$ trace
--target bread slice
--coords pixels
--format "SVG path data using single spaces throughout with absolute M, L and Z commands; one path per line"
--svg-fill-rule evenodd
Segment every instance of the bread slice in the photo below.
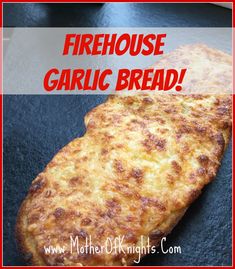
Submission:
M 56 154 L 51 161 L 32 183 L 27 196 L 20 208 L 17 219 L 16 234 L 20 247 L 27 260 L 34 265 L 129 265 L 138 259 L 138 253 L 118 251 L 95 253 L 90 249 L 86 253 L 82 253 L 71 243 L 79 242 L 79 247 L 84 246 L 87 238 L 92 240 L 91 245 L 100 251 L 108 241 L 119 237 L 124 238 L 121 245 L 125 251 L 131 246 L 147 246 L 148 238 L 151 245 L 158 245 L 162 237 L 167 235 L 183 215 L 189 206 L 200 193 L 203 187 L 215 177 L 224 151 L 229 141 L 231 126 L 231 96 L 227 94 L 219 95 L 200 95 L 140 94 L 130 96 L 110 96 L 106 102 L 95 108 L 85 116 L 85 122 L 87 130 L 84 136 L 73 140 Z M 193 45 L 180 48 L 165 57 L 159 65 L 169 66 L 169 59 L 173 59 L 177 64 L 186 59 L 189 67 L 197 81 L 188 78 L 188 87 L 196 88 L 203 83 L 206 88 L 216 84 L 220 90 L 226 90 L 231 85 L 231 56 L 202 45 Z M 64 253 L 47 254 L 44 247 L 64 247 Z M 218 78 L 217 69 L 212 68 L 215 63 L 219 68 L 219 77 L 223 79 L 219 87 L 215 82 Z M 204 57 L 206 64 L 202 65 L 201 57 Z M 210 67 L 210 75 L 205 75 Z

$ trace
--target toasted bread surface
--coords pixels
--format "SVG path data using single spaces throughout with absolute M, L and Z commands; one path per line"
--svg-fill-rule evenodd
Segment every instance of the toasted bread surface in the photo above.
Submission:
M 56 154 L 51 161 L 32 183 L 27 196 L 20 208 L 17 220 L 16 233 L 20 247 L 28 260 L 35 265 L 130 265 L 138 257 L 138 253 L 78 253 L 74 247 L 71 252 L 71 238 L 78 238 L 80 246 L 86 245 L 86 238 L 91 237 L 92 245 L 100 249 L 106 242 L 107 238 L 113 239 L 123 235 L 122 247 L 147 245 L 148 237 L 151 245 L 158 245 L 162 237 L 168 234 L 183 215 L 189 206 L 200 193 L 203 187 L 214 178 L 219 167 L 222 156 L 230 137 L 232 104 L 231 96 L 227 94 L 207 95 L 138 94 L 130 96 L 110 96 L 106 102 L 95 108 L 86 115 L 85 122 L 87 130 L 84 136 L 73 140 Z M 175 60 L 186 59 L 185 53 L 190 51 L 188 64 L 195 74 L 196 80 L 188 80 L 188 87 L 196 87 L 203 83 L 211 87 L 215 74 L 212 68 L 209 77 L 204 77 L 204 71 L 196 64 L 198 56 L 208 57 L 210 64 L 206 65 L 206 69 L 214 62 L 220 62 L 220 74 L 223 81 L 219 88 L 229 87 L 231 78 L 230 68 L 231 56 L 204 46 L 194 46 L 179 49 L 172 54 Z M 65 246 L 65 253 L 49 254 L 45 252 L 45 247 Z M 168 63 L 165 58 L 159 63 L 167 67 Z

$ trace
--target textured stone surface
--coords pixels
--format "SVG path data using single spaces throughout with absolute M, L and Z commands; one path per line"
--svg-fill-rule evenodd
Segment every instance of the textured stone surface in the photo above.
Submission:
M 14 238 L 14 228 L 17 211 L 28 190 L 29 185 L 34 178 L 45 166 L 59 149 L 74 138 L 83 134 L 85 130 L 83 120 L 85 114 L 93 107 L 102 102 L 106 98 L 102 96 L 4 96 L 4 103 L 4 249 L 4 265 L 24 265 L 22 258 L 17 250 Z M 92 5 L 80 4 L 76 6 L 69 4 L 65 5 L 33 4 L 4 4 L 4 26 L 64 26 L 68 27 L 72 26 L 95 27 L 99 26 L 152 27 L 231 27 L 231 10 L 207 4 L 125 4 L 96 4 Z M 141 265 L 231 265 L 231 144 L 225 155 L 219 172 L 214 182 L 207 186 L 201 196 L 190 208 L 179 224 L 167 238 L 167 246 L 181 245 L 182 254 L 167 255 L 159 254 L 149 255 L 141 261 Z

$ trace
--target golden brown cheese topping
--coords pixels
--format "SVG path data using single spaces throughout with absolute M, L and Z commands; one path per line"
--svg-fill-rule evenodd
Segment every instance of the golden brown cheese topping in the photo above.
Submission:
M 141 245 L 141 235 L 146 245 L 149 236 L 151 244 L 157 245 L 162 237 L 168 234 L 187 209 L 190 204 L 199 194 L 204 185 L 210 182 L 216 174 L 224 150 L 229 141 L 231 125 L 231 95 L 187 95 L 154 94 L 150 95 L 121 96 L 112 96 L 104 103 L 89 112 L 85 118 L 87 130 L 83 137 L 75 139 L 57 153 L 43 172 L 38 175 L 31 185 L 28 195 L 22 205 L 18 216 L 17 227 L 17 236 L 21 247 L 27 258 L 35 265 L 121 265 L 132 264 L 139 254 L 109 253 L 100 254 L 71 252 L 70 236 L 79 238 L 79 245 L 85 245 L 87 237 L 91 236 L 93 246 L 100 248 L 108 238 L 124 236 L 122 247 Z M 65 253 L 49 254 L 45 253 L 45 246 L 65 246 Z M 198 51 L 197 47 L 193 46 L 190 55 L 196 63 L 197 53 L 193 54 L 193 50 Z M 231 61 L 230 56 L 223 54 L 225 60 L 221 59 L 225 66 Z M 212 63 L 217 51 L 213 51 L 209 56 Z M 210 85 L 213 75 L 204 81 Z M 195 73 L 199 72 L 197 66 L 193 64 Z M 194 87 L 196 81 L 189 86 Z M 185 53 L 181 48 L 180 53 Z M 223 87 L 228 87 L 227 82 Z M 230 76 L 226 72 L 225 77 Z

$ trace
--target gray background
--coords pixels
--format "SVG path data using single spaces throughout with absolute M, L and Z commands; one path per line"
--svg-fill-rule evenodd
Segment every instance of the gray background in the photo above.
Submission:
M 17 250 L 14 238 L 14 230 L 16 215 L 19 207 L 26 194 L 32 180 L 45 166 L 59 149 L 72 139 L 83 134 L 85 130 L 83 120 L 84 115 L 93 107 L 105 100 L 106 96 L 4 96 L 4 187 L 4 265 L 24 265 L 21 255 Z M 231 10 L 209 4 L 125 4 L 68 4 L 64 5 L 54 4 L 4 4 L 4 26 L 13 27 L 47 27 L 51 26 L 76 27 L 123 27 L 231 27 Z M 149 255 L 143 259 L 140 265 L 231 265 L 231 259 L 231 155 L 231 144 L 225 154 L 220 170 L 214 182 L 207 186 L 201 196 L 190 208 L 179 224 L 167 238 L 168 246 L 180 245 L 182 249 L 182 254 L 168 255 L 159 254 Z

